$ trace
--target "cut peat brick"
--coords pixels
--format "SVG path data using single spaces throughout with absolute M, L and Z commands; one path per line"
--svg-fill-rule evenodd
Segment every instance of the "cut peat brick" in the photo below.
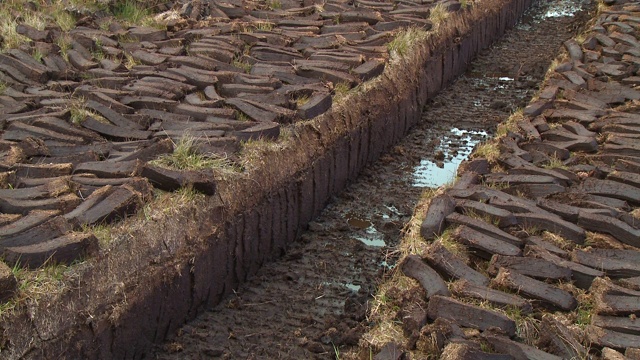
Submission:
M 576 299 L 568 292 L 548 284 L 506 269 L 502 268 L 492 283 L 498 286 L 503 286 L 514 290 L 528 297 L 542 301 L 555 307 L 567 311 L 573 311 L 578 305 Z
M 332 96 L 328 93 L 316 93 L 304 104 L 298 108 L 297 113 L 300 118 L 305 120 L 314 118 L 322 114 L 331 108 L 332 102 Z
M 90 100 L 86 103 L 86 107 L 96 111 L 103 116 L 108 120 L 117 126 L 126 128 L 131 129 L 139 130 L 143 130 L 143 126 L 122 116 L 121 114 L 102 104 L 92 100 Z
M 497 220 L 499 227 L 509 227 L 517 224 L 517 221 L 511 212 L 488 204 L 470 200 L 462 199 L 456 199 L 456 211 L 463 213 L 475 214 L 483 217 L 487 217 L 493 220 Z
M 620 279 L 619 282 L 622 285 L 631 289 L 638 290 L 640 290 L 640 276 L 637 277 Z
M 636 347 L 640 344 L 640 335 L 628 334 L 606 329 L 591 325 L 588 325 L 585 331 L 586 336 L 591 343 L 600 346 L 605 346 L 624 351 L 626 349 Z
M 625 315 L 640 315 L 640 296 L 605 294 L 599 294 L 596 298 L 596 310 L 598 314 L 618 316 Z
M 537 203 L 541 208 L 545 210 L 553 213 L 559 216 L 565 220 L 574 223 L 578 221 L 580 211 L 596 212 L 600 212 L 611 215 L 610 211 L 606 209 L 587 209 L 574 206 L 548 199 L 539 199 Z
M 106 161 L 90 162 L 79 164 L 74 170 L 74 174 L 93 174 L 102 178 L 120 178 L 136 176 L 140 174 L 142 162 L 135 160 L 129 161 L 118 161 L 120 162 Z
M 526 228 L 535 228 L 548 231 L 561 236 L 568 240 L 575 242 L 577 244 L 583 244 L 586 237 L 585 231 L 578 226 L 562 219 L 559 216 L 548 213 L 519 213 L 514 214 L 520 225 Z
M 524 246 L 522 240 L 484 221 L 454 212 L 446 216 L 447 223 L 452 224 L 463 225 L 494 238 L 518 247 Z
M 437 295 L 432 297 L 429 301 L 427 313 L 429 318 L 434 320 L 439 318 L 443 318 L 454 322 L 464 327 L 470 327 L 484 331 L 490 328 L 498 328 L 503 332 L 510 337 L 514 336 L 516 331 L 516 326 L 515 322 L 504 315 L 488 309 L 466 304 L 450 298 Z
M 640 229 L 634 228 L 625 222 L 609 216 L 601 215 L 581 210 L 579 214 L 578 225 L 587 230 L 610 234 L 618 240 L 628 245 L 631 245 L 640 248 Z
M 60 215 L 61 212 L 58 210 L 36 210 L 29 212 L 26 216 L 22 217 L 18 220 L 6 225 L 0 227 L 0 237 L 4 238 L 5 237 L 17 234 L 27 230 L 32 227 L 37 226 L 47 221 L 56 216 Z
M 15 172 L 15 176 L 19 177 L 40 178 L 45 178 L 65 176 L 70 175 L 72 170 L 72 164 L 68 163 L 64 163 L 60 164 L 14 164 L 11 169 Z
M 623 315 L 631 315 L 636 316 L 640 315 L 640 291 L 631 290 L 614 284 L 609 280 L 605 278 L 598 278 L 593 281 L 590 291 L 594 296 L 595 302 L 595 310 L 598 314 L 618 316 Z
M 566 260 L 545 250 L 544 248 L 536 246 L 531 246 L 527 245 L 524 252 L 526 256 L 544 259 L 558 266 L 567 268 L 571 270 L 572 276 L 576 286 L 582 289 L 587 289 L 591 286 L 594 279 L 598 277 L 604 276 L 604 273 L 598 270 L 579 264 Z
M 122 219 L 126 216 L 135 212 L 142 202 L 141 195 L 137 192 L 125 185 L 115 189 L 107 195 L 93 206 L 77 216 L 75 219 L 80 224 L 97 224 Z
M 280 124 L 273 122 L 262 122 L 250 127 L 242 130 L 231 132 L 235 137 L 242 141 L 256 140 L 264 138 L 264 139 L 277 140 L 280 134 Z
M 11 264 L 18 264 L 32 268 L 38 268 L 49 262 L 56 264 L 70 264 L 74 261 L 82 257 L 94 255 L 99 250 L 98 239 L 92 234 L 75 232 L 31 245 L 16 247 L 11 247 L 4 250 L 5 261 Z
M 543 351 L 531 346 L 521 343 L 513 341 L 503 336 L 499 336 L 490 334 L 483 334 L 482 338 L 488 342 L 492 346 L 495 351 L 502 353 L 511 355 L 514 359 L 521 360 L 535 359 L 536 360 L 562 360 L 563 358 Z
M 442 234 L 446 227 L 445 218 L 455 211 L 455 203 L 449 195 L 445 194 L 440 194 L 431 199 L 427 211 L 425 218 L 422 223 L 420 229 L 420 235 L 426 240 L 431 240 Z
M 481 301 L 486 301 L 498 307 L 504 308 L 508 308 L 510 307 L 519 309 L 524 314 L 532 313 L 533 309 L 530 302 L 517 295 L 509 294 L 502 291 L 471 283 L 465 280 L 455 281 L 451 286 L 451 290 L 456 296 L 477 299 Z
M 491 259 L 488 269 L 489 274 L 497 274 L 500 268 L 504 268 L 518 273 L 527 276 L 539 279 L 565 280 L 568 281 L 571 279 L 571 271 L 568 269 L 554 264 L 546 260 L 538 258 L 505 256 L 499 255 L 494 255 Z
M 69 211 L 77 206 L 77 205 L 83 201 L 73 193 L 69 193 L 64 195 L 56 197 L 50 197 L 42 199 L 32 200 L 0 198 L 0 211 L 5 213 L 22 214 L 26 214 L 35 210 L 59 210 L 65 212 Z
M 525 239 L 526 244 L 530 246 L 536 246 L 545 250 L 553 254 L 561 257 L 565 257 L 568 253 L 568 252 L 558 247 L 538 236 L 531 236 Z
M 407 276 L 417 280 L 427 293 L 427 297 L 429 298 L 435 295 L 442 295 L 449 296 L 450 293 L 445 282 L 436 271 L 423 262 L 423 261 L 418 255 L 408 255 L 401 265 L 402 272 Z
M 631 203 L 640 204 L 640 188 L 615 181 L 609 180 L 602 180 L 591 178 L 586 178 L 579 187 L 579 190 L 590 194 L 611 197 L 631 202 Z
M 157 167 L 147 164 L 142 170 L 141 176 L 146 178 L 156 187 L 168 191 L 174 191 L 184 187 L 192 186 L 196 190 L 208 195 L 214 195 L 216 191 L 216 185 L 215 180 L 212 174 L 205 171 L 178 171 Z
M 576 249 L 571 254 L 571 260 L 578 263 L 603 271 L 606 276 L 613 278 L 640 276 L 640 262 L 627 261 L 608 257 L 603 257 L 588 251 Z
M 433 243 L 423 255 L 431 266 L 440 273 L 445 275 L 450 278 L 459 279 L 463 279 L 475 284 L 485 286 L 489 284 L 489 279 L 485 276 L 470 267 L 463 261 L 447 250 L 443 245 L 438 242 Z
M 111 125 L 100 122 L 89 116 L 80 124 L 86 128 L 94 131 L 106 137 L 131 140 L 142 140 L 149 139 L 153 133 L 149 131 L 138 130 L 134 129 Z
M 52 239 L 63 235 L 72 230 L 71 224 L 61 216 L 57 216 L 39 225 L 17 234 L 0 239 L 0 249 L 11 247 L 19 247 L 31 245 L 40 242 Z
M 268 111 L 255 106 L 247 101 L 239 98 L 232 98 L 226 100 L 226 104 L 232 106 L 240 111 L 246 115 L 251 119 L 255 121 L 262 122 L 274 122 L 278 116 L 274 112 Z
M 489 259 L 493 254 L 497 254 L 509 256 L 520 256 L 522 252 L 520 248 L 511 244 L 495 238 L 489 235 L 480 232 L 464 225 L 457 228 L 453 234 L 453 238 L 465 245 L 479 251 L 477 255 Z
M 537 345 L 544 348 L 553 353 L 561 356 L 566 359 L 581 359 L 588 358 L 588 352 L 580 342 L 580 337 L 552 315 L 547 313 L 542 319 L 540 334 L 540 338 Z
M 619 332 L 637 335 L 640 335 L 640 319 L 629 317 L 627 316 L 623 317 L 609 316 L 597 315 L 593 315 L 591 319 L 591 324 L 599 327 Z
M 490 353 L 484 352 L 480 349 L 480 345 L 475 343 L 461 342 L 450 342 L 444 347 L 442 355 L 439 359 L 444 360 L 513 360 L 512 356 L 505 354 Z
M 115 190 L 114 186 L 108 185 L 104 185 L 91 193 L 80 205 L 70 212 L 63 215 L 63 217 L 73 223 L 76 228 L 78 228 L 82 225 L 87 223 L 87 219 L 85 213 L 89 210 L 94 206 L 99 203 L 103 200 Z

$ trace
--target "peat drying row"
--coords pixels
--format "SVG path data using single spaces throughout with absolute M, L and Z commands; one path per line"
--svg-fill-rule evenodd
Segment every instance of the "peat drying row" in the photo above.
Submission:
M 484 141 L 495 128 L 518 108 L 525 107 L 534 95 L 563 42 L 573 37 L 585 21 L 591 2 L 559 1 L 543 1 L 533 5 L 514 28 L 475 59 L 464 74 L 428 102 L 424 109 L 421 121 L 400 141 L 374 163 L 367 166 L 354 182 L 332 200 L 298 240 L 289 245 L 283 257 L 264 266 L 218 305 L 204 312 L 169 336 L 167 341 L 156 349 L 153 356 L 157 359 L 194 359 L 217 358 L 242 359 L 368 359 L 376 356 L 397 333 L 396 329 L 384 328 L 383 334 L 362 336 L 378 323 L 373 308 L 379 308 L 376 289 L 383 277 L 390 274 L 402 252 L 399 243 L 416 205 L 427 185 L 425 180 L 433 175 L 441 185 L 452 178 L 447 169 L 469 153 L 476 143 Z M 429 354 L 410 354 L 413 360 L 436 355 L 435 351 Z M 400 293 L 389 291 L 385 294 L 388 304 Z
M 0 106 L 1 152 L 0 229 L 2 254 L 7 263 L 38 267 L 48 259 L 62 264 L 99 251 L 95 236 L 77 231 L 86 226 L 111 222 L 135 213 L 152 195 L 153 186 L 169 192 L 188 185 L 210 196 L 216 192 L 213 171 L 182 171 L 149 162 L 185 143 L 205 158 L 234 162 L 241 142 L 257 139 L 277 140 L 283 125 L 316 117 L 329 109 L 336 89 L 342 93 L 382 73 L 388 57 L 387 45 L 398 31 L 411 25 L 428 31 L 433 25 L 428 17 L 437 4 L 439 12 L 464 11 L 458 1 L 348 2 L 321 2 L 279 1 L 275 4 L 234 2 L 193 2 L 158 15 L 167 30 L 141 26 L 124 29 L 111 19 L 90 14 L 81 18 L 77 27 L 66 34 L 53 24 L 41 30 L 20 23 L 16 31 L 32 40 L 26 45 L 0 53 Z
M 640 313 L 640 151 L 637 145 L 640 126 L 638 78 L 640 47 L 638 37 L 640 2 L 618 1 L 599 8 L 597 18 L 582 35 L 564 43 L 565 50 L 534 101 L 502 126 L 502 135 L 494 141 L 477 149 L 473 160 L 464 163 L 454 184 L 431 199 L 420 227 L 412 230 L 427 240 L 419 252 L 406 257 L 400 267 L 405 275 L 415 280 L 408 289 L 394 296 L 393 302 L 398 308 L 396 315 L 405 335 L 404 343 L 388 344 L 389 353 L 401 354 L 405 351 L 440 354 L 447 359 L 567 359 L 571 358 L 640 359 L 640 334 L 637 317 Z
M 29 230 L 31 235 L 55 233 L 45 230 L 57 224 L 78 229 L 68 214 L 90 213 L 108 218 L 114 214 L 108 207 L 95 205 L 110 199 L 106 204 L 128 204 L 116 219 L 138 207 L 144 192 L 161 183 L 143 175 L 156 169 L 169 183 L 197 187 L 202 178 L 212 197 L 201 193 L 155 198 L 150 207 L 109 227 L 108 240 L 98 248 L 91 234 L 81 243 L 65 232 L 69 246 L 56 249 L 56 236 L 46 242 L 11 248 L 24 251 L 20 259 L 42 260 L 50 254 L 69 254 L 64 260 L 92 248 L 98 256 L 89 256 L 57 278 L 43 280 L 38 276 L 47 268 L 30 273 L 38 286 L 50 285 L 47 290 L 29 294 L 19 302 L 9 303 L 13 310 L 3 313 L 2 350 L 11 358 L 35 358 L 57 354 L 75 358 L 140 358 L 205 307 L 217 305 L 268 261 L 278 257 L 324 207 L 332 194 L 344 188 L 362 169 L 404 136 L 418 121 L 425 102 L 463 72 L 473 56 L 513 26 L 532 0 L 479 1 L 463 9 L 454 3 L 438 8 L 450 17 L 419 41 L 409 41 L 412 50 L 386 64 L 382 75 L 348 93 L 343 101 L 332 103 L 331 110 L 304 122 L 290 119 L 290 137 L 276 142 L 262 141 L 252 150 L 254 158 L 240 175 L 213 179 L 204 172 L 175 172 L 158 168 L 135 157 L 146 152 L 138 145 L 165 146 L 180 139 L 155 140 L 153 128 L 131 129 L 131 135 L 147 131 L 148 139 L 61 144 L 59 140 L 26 136 L 24 140 L 3 140 L 19 155 L 20 146 L 32 144 L 34 149 L 108 145 L 109 157 L 90 162 L 87 178 L 98 182 L 89 184 L 90 196 L 58 190 L 60 197 L 87 199 L 65 211 L 54 209 L 40 217 L 54 216 Z M 118 89 L 101 88 L 99 98 L 112 103 L 101 107 L 105 115 L 94 110 L 75 126 L 71 124 L 73 110 L 53 107 L 58 116 L 44 115 L 57 127 L 45 130 L 83 139 L 96 132 L 121 126 L 113 122 L 123 119 L 146 126 L 148 113 L 181 116 L 164 108 L 154 108 L 152 103 L 184 105 L 185 101 L 129 93 L 124 96 Z M 40 115 L 34 114 L 5 122 L 5 132 L 17 123 L 24 128 L 15 134 L 42 133 Z M 220 107 L 193 106 L 214 111 L 234 111 L 234 118 L 225 120 L 227 125 L 243 121 L 259 125 L 264 123 L 251 120 L 249 112 L 225 103 Z M 122 161 L 123 169 L 140 169 L 140 176 L 124 175 L 108 166 L 121 156 L 133 156 L 134 160 Z M 72 161 L 59 165 L 63 182 L 82 176 L 73 173 Z M 45 189 L 56 182 L 42 176 L 22 179 Z M 137 65 L 142 69 L 169 71 L 168 62 L 157 65 Z M 182 86 L 202 86 L 202 100 L 212 105 L 201 84 L 191 85 L 187 73 Z M 22 164 L 28 171 L 55 166 L 47 164 Z M 267 76 L 271 84 L 283 84 L 271 94 L 289 86 L 284 81 Z M 6 172 L 6 179 L 17 179 L 17 164 Z M 217 72 L 216 80 L 224 79 L 225 70 L 199 69 Z M 207 118 L 224 119 L 219 113 L 194 122 L 207 124 Z M 300 78 L 304 78 L 289 61 L 286 66 Z M 26 93 L 31 86 L 25 83 L 22 93 L 37 99 L 38 95 Z M 104 69 L 99 61 L 86 71 Z M 70 86 L 91 85 L 70 79 Z M 172 81 L 158 80 L 166 91 Z M 114 177 L 96 175 L 104 169 Z M 272 129 L 280 129 L 281 124 L 274 120 Z M 204 55 L 190 56 L 199 63 Z M 16 96 L 18 90 L 11 86 L 8 91 Z M 13 275 L 7 268 L 7 285 Z M 98 97 L 85 100 L 100 104 Z M 262 110 L 273 112 L 277 104 Z M 156 118 L 149 126 L 166 120 Z M 223 98 L 221 89 L 214 85 L 216 92 Z M 123 201 L 122 193 L 133 194 Z M 30 124 L 29 116 L 40 119 Z M 17 56 L 13 50 L 5 59 Z M 248 76 L 239 71 L 233 77 Z M 226 127 L 225 131 L 245 131 Z M 308 15 L 322 18 L 320 12 Z M 267 45 L 273 37 L 265 35 Z M 114 151 L 113 144 L 124 145 Z M 52 156 L 36 152 L 33 156 Z M 124 99 L 142 99 L 124 103 Z M 82 126 L 93 123 L 94 129 Z M 211 158 L 214 150 L 205 151 Z M 203 58 L 210 63 L 216 59 Z

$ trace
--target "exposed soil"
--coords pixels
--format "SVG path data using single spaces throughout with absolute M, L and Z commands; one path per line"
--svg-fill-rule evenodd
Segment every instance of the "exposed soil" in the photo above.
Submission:
M 516 109 L 525 105 L 541 81 L 551 61 L 556 55 L 563 41 L 572 36 L 585 20 L 586 11 L 577 11 L 567 16 L 545 16 L 551 9 L 568 4 L 562 1 L 544 1 L 527 14 L 520 25 L 477 59 L 468 72 L 440 95 L 427 107 L 421 124 L 389 154 L 385 155 L 375 164 L 366 168 L 359 179 L 333 200 L 299 240 L 289 247 L 283 259 L 265 266 L 232 296 L 180 329 L 173 339 L 156 350 L 155 357 L 159 359 L 193 359 L 223 357 L 235 359 L 272 358 L 300 359 L 307 358 L 333 358 L 358 344 L 360 337 L 367 328 L 367 306 L 376 286 L 387 270 L 396 265 L 397 253 L 393 250 L 402 235 L 402 230 L 426 185 L 437 186 L 452 179 L 445 173 L 427 181 L 432 168 L 439 168 L 460 160 L 476 142 L 488 135 Z

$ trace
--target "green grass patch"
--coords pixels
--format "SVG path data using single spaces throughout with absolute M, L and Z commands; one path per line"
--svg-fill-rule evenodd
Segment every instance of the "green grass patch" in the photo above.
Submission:
M 334 86 L 334 100 L 337 101 L 345 97 L 351 89 L 351 85 L 349 83 L 345 82 L 340 82 Z
M 173 153 L 161 156 L 157 159 L 150 162 L 152 164 L 158 166 L 175 170 L 191 170 L 214 169 L 221 169 L 237 171 L 236 167 L 233 162 L 226 158 L 202 155 L 197 149 L 196 144 L 196 138 L 189 135 L 185 135 L 175 144 Z
M 86 100 L 83 98 L 79 98 L 77 99 L 72 99 L 69 103 L 70 119 L 72 123 L 77 124 L 81 124 L 89 115 L 99 121 L 109 123 L 104 117 L 86 108 Z
M 233 60 L 232 65 L 243 70 L 247 74 L 251 72 L 252 66 L 251 64 L 239 58 L 237 58 Z
M 142 20 L 147 18 L 151 15 L 150 11 L 146 7 L 143 2 L 132 0 L 126 0 L 122 1 L 117 1 L 113 7 L 112 12 L 115 18 L 127 24 L 140 24 Z
M 254 24 L 255 29 L 259 31 L 268 32 L 272 30 L 274 26 L 275 25 L 271 22 L 267 21 L 259 21 Z
M 35 8 L 26 5 L 26 1 L 20 0 L 10 0 L 0 2 L 0 33 L 3 37 L 2 50 L 14 48 L 31 41 L 31 40 L 16 31 L 16 27 L 20 24 L 24 24 L 43 31 L 46 25 L 53 22 L 66 32 L 75 27 L 76 19 L 72 12 L 68 8 L 68 3 L 60 1 L 50 1 L 52 2 L 38 1 L 34 2 Z
M 415 27 L 409 27 L 399 32 L 387 45 L 387 49 L 391 58 L 393 59 L 397 58 L 401 58 L 413 52 L 416 45 L 425 41 L 428 35 L 426 30 Z
M 267 4 L 268 8 L 272 10 L 277 10 L 282 8 L 282 4 L 280 0 L 269 0 Z
M 476 149 L 472 154 L 472 158 L 483 158 L 487 159 L 491 163 L 495 163 L 497 159 L 500 155 L 500 151 L 496 142 L 492 141 L 481 144 Z
M 67 55 L 68 50 L 72 49 L 72 40 L 69 35 L 64 34 L 59 37 L 59 38 L 55 40 L 56 46 L 57 44 L 60 49 L 60 54 L 67 62 L 68 60 L 68 53 Z
M 304 105 L 309 102 L 310 98 L 309 96 L 304 95 L 295 99 L 296 104 L 298 108 Z
M 441 3 L 439 3 L 434 7 L 432 8 L 429 16 L 429 20 L 433 23 L 436 28 L 441 24 L 443 23 L 449 18 L 450 14 L 446 7 Z

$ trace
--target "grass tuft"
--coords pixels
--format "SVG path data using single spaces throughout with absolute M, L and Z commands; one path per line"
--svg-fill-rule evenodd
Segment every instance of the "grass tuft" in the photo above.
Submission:
M 60 56 L 62 56 L 67 62 L 68 60 L 68 56 L 67 54 L 68 50 L 72 49 L 72 40 L 70 36 L 65 34 L 59 37 L 59 38 L 55 40 L 56 46 L 57 44 L 60 49 Z
M 548 163 L 542 166 L 546 169 L 561 169 L 568 170 L 568 167 L 564 164 L 562 160 L 556 156 L 551 156 Z
M 425 41 L 428 34 L 426 30 L 415 27 L 409 27 L 399 32 L 387 45 L 387 49 L 392 60 L 402 58 L 414 51 L 416 45 Z
M 31 41 L 30 39 L 17 33 L 16 28 L 19 24 L 24 24 L 43 31 L 48 23 L 53 22 L 66 32 L 74 28 L 76 23 L 76 19 L 73 14 L 67 10 L 67 3 L 60 1 L 53 1 L 49 2 L 39 1 L 35 3 L 37 8 L 35 11 L 25 6 L 25 1 L 16 0 L 0 1 L 0 34 L 2 34 L 4 40 L 2 46 L 3 50 L 14 48 Z
M 304 105 L 309 102 L 310 98 L 309 96 L 303 95 L 304 96 L 297 97 L 295 100 L 296 104 L 298 108 Z
M 267 4 L 270 10 L 277 10 L 282 8 L 282 4 L 280 0 L 269 0 Z
M 174 149 L 173 153 L 161 156 L 157 159 L 150 162 L 152 164 L 158 166 L 176 170 L 189 170 L 216 169 L 230 170 L 234 172 L 239 171 L 237 167 L 233 162 L 226 158 L 202 155 L 197 149 L 196 144 L 196 138 L 189 135 L 185 135 L 180 138 L 177 144 L 174 144 Z
M 119 20 L 125 23 L 130 25 L 135 24 L 141 24 L 142 20 L 147 18 L 151 15 L 149 11 L 142 2 L 140 2 L 133 0 L 125 0 L 116 2 L 112 10 L 113 15 Z
M 472 155 L 472 158 L 483 158 L 487 159 L 491 163 L 495 163 L 500 155 L 500 149 L 495 141 L 489 141 L 478 146 Z
M 446 7 L 441 3 L 439 3 L 434 7 L 432 8 L 430 14 L 429 19 L 437 30 L 438 26 L 442 24 L 449 18 L 450 14 Z
M 258 21 L 253 24 L 254 28 L 259 31 L 268 32 L 272 30 L 274 26 L 274 23 L 267 21 Z
M 498 125 L 496 132 L 496 137 L 502 137 L 506 136 L 510 132 L 518 132 L 517 122 L 523 120 L 524 116 L 523 109 L 520 108 L 513 112 L 509 118 L 504 122 Z
M 346 96 L 351 89 L 351 87 L 349 83 L 345 82 L 340 82 L 334 86 L 334 101 L 338 101 Z
M 251 64 L 245 61 L 244 61 L 240 58 L 235 58 L 232 63 L 232 65 L 243 70 L 247 74 L 251 72 L 252 66 Z
M 91 110 L 86 107 L 86 100 L 83 98 L 79 98 L 77 99 L 73 99 L 69 102 L 70 118 L 71 122 L 75 124 L 80 124 L 89 116 L 90 116 L 97 120 L 108 124 L 110 122 L 101 115 Z
M 131 69 L 136 66 L 139 65 L 141 65 L 141 62 L 139 60 L 135 59 L 131 53 L 125 52 L 125 60 L 124 64 L 127 69 Z

